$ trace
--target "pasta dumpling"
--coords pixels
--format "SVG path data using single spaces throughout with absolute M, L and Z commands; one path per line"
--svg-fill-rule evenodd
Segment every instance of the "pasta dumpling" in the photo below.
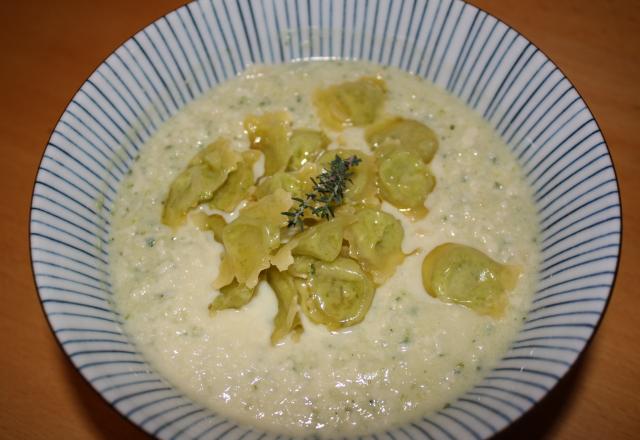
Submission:
M 337 330 L 357 324 L 363 320 L 371 305 L 375 289 L 373 283 L 355 260 L 339 256 L 334 262 L 325 262 L 311 258 L 304 258 L 292 266 L 291 272 L 297 274 L 300 279 L 299 284 L 300 304 L 303 311 L 310 320 L 318 324 L 322 324 L 331 330 Z
M 362 126 L 372 123 L 376 118 L 383 104 L 386 93 L 386 85 L 383 80 L 371 77 L 363 77 L 357 80 L 330 86 L 326 88 L 317 90 L 314 95 L 314 103 L 319 117 L 324 124 L 335 131 L 339 131 L 346 127 L 353 126 Z
M 422 265 L 422 279 L 424 287 L 428 294 L 445 302 L 463 305 L 483 315 L 497 317 L 503 315 L 507 302 L 507 293 L 515 288 L 520 271 L 515 267 L 498 263 L 477 249 L 464 245 L 452 243 L 445 243 L 432 250 L 425 258 Z
M 389 278 L 395 271 L 397 266 L 403 262 L 405 256 L 401 248 L 404 235 L 404 230 L 400 222 L 390 214 L 371 208 L 359 210 L 355 215 L 355 221 L 346 230 L 345 237 L 349 244 L 349 256 L 360 262 L 364 269 L 371 274 L 375 283 L 381 284 Z

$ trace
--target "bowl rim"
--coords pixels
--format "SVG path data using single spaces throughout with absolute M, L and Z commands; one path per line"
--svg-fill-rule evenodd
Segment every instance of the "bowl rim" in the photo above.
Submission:
M 536 52 L 547 58 L 569 84 L 591 115 L 597 129 L 604 141 L 604 146 L 611 163 L 611 168 L 615 179 L 617 202 L 620 212 L 618 221 L 620 230 L 619 234 L 615 268 L 608 293 L 602 309 L 595 324 L 576 357 L 569 366 L 539 398 L 532 397 L 533 403 L 504 426 L 492 433 L 488 438 L 494 438 L 506 433 L 516 425 L 521 423 L 532 410 L 547 401 L 552 391 L 558 387 L 576 367 L 581 361 L 590 347 L 602 323 L 611 301 L 618 278 L 624 240 L 624 220 L 620 181 L 614 160 L 603 130 L 583 95 L 558 63 L 535 43 L 505 20 L 466 0 L 450 0 L 454 3 L 460 3 L 485 14 L 521 37 L 534 48 Z M 96 388 L 93 383 L 71 360 L 56 332 L 45 308 L 37 282 L 33 254 L 33 240 L 32 225 L 37 177 L 47 153 L 48 147 L 58 124 L 72 102 L 89 78 L 101 68 L 112 54 L 140 32 L 166 17 L 199 2 L 199 0 L 190 0 L 163 13 L 134 31 L 121 41 L 101 59 L 75 89 L 56 118 L 41 154 L 33 181 L 30 200 L 27 232 L 29 243 L 29 255 L 30 269 L 33 283 L 41 311 L 56 344 L 64 355 L 65 363 L 71 366 L 89 388 L 118 415 L 139 431 L 154 438 L 154 434 L 125 415 Z M 317 57 L 294 59 L 288 62 L 306 61 Z M 362 60 L 359 58 L 340 58 L 333 57 L 329 59 Z M 240 67 L 239 75 L 251 64 Z M 214 88 L 228 80 L 224 80 L 210 88 Z M 399 0 L 390 0 L 390 4 L 394 2 Z M 190 99 L 185 105 L 194 101 Z M 179 107 L 178 112 L 185 107 Z M 401 71 L 407 71 L 401 67 Z M 440 2 L 447 0 L 436 0 Z M 229 0 L 219 0 L 225 2 Z

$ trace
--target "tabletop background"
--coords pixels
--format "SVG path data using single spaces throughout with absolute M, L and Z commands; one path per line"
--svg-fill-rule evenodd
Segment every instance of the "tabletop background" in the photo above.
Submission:
M 23 439 L 143 439 L 145 434 L 120 416 L 80 377 L 57 345 L 39 305 L 29 262 L 28 219 L 31 194 L 39 161 L 54 125 L 76 90 L 107 55 L 142 27 L 184 3 L 176 0 L 58 0 L 0 1 L 0 191 L 0 293 L 0 438 Z M 640 438 L 640 293 L 640 270 L 634 266 L 640 262 L 640 141 L 640 0 L 473 0 L 471 2 L 511 25 L 546 53 L 567 75 L 584 98 L 602 128 L 614 161 L 621 188 L 624 224 L 622 258 L 612 300 L 594 340 L 573 369 L 545 399 L 499 438 L 618 439 Z

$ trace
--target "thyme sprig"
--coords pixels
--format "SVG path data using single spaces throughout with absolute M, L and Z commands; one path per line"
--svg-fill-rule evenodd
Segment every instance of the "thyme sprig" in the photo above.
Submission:
M 325 170 L 319 175 L 311 179 L 313 186 L 313 192 L 306 193 L 305 198 L 297 197 L 291 197 L 298 205 L 290 211 L 282 212 L 282 214 L 288 217 L 287 227 L 299 227 L 303 231 L 305 213 L 309 211 L 316 217 L 328 220 L 335 216 L 334 209 L 344 201 L 344 193 L 353 173 L 352 168 L 360 163 L 361 159 L 354 155 L 344 160 L 337 154 L 330 164 L 329 171 Z

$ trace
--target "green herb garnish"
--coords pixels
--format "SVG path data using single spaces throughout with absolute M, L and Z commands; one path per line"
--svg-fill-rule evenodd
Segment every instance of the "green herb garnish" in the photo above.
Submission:
M 358 165 L 362 160 L 355 155 L 349 158 L 343 159 L 337 154 L 330 164 L 330 168 L 311 180 L 313 184 L 313 192 L 306 194 L 305 198 L 293 197 L 292 199 L 298 203 L 297 207 L 290 211 L 282 212 L 282 214 L 288 217 L 287 227 L 294 227 L 299 226 L 302 231 L 304 228 L 304 221 L 305 212 L 310 211 L 314 216 L 328 220 L 335 216 L 334 211 L 335 207 L 341 204 L 343 201 L 347 183 L 351 181 L 351 176 L 354 174 L 351 168 Z

